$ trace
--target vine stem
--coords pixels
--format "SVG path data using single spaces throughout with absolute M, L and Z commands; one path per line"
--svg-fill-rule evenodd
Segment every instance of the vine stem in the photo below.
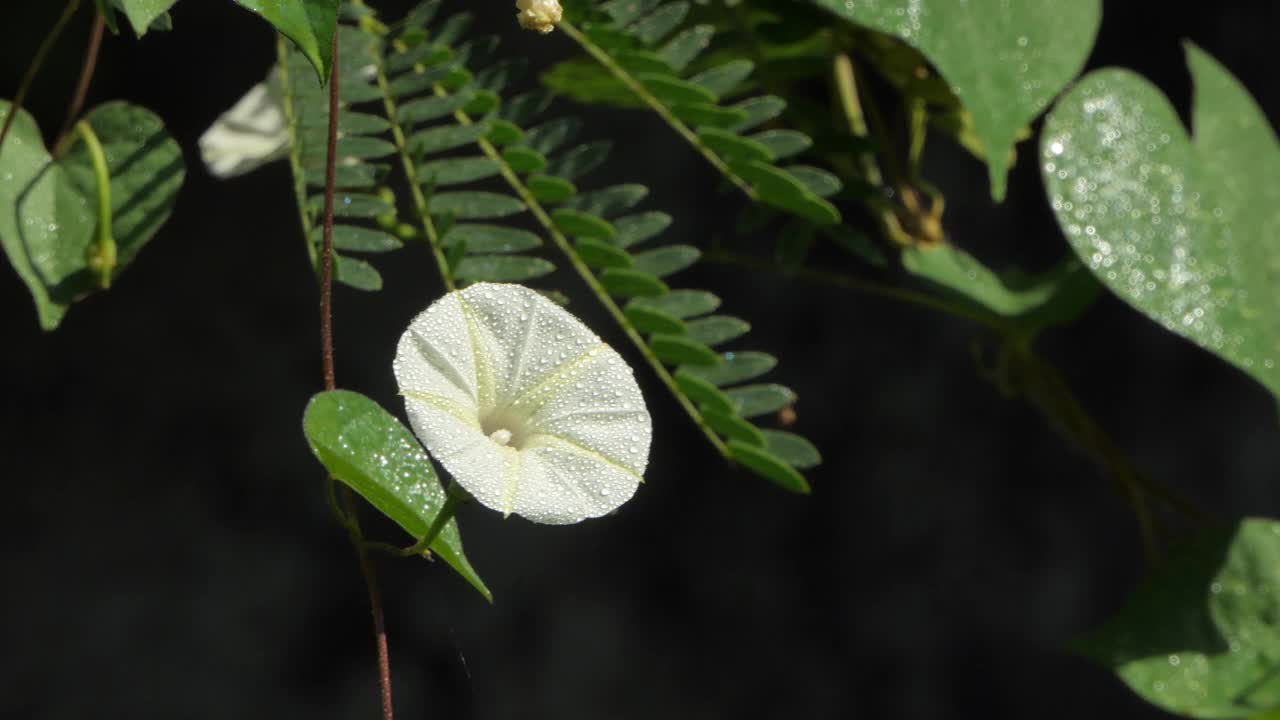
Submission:
M 43 40 L 25 73 L 21 81 L 17 92 L 6 116 L 3 124 L 0 128 L 0 151 L 2 151 L 4 142 L 18 114 L 21 110 L 26 96 L 38 72 L 52 47 L 64 30 L 80 4 L 80 0 L 69 0 L 61 15 L 50 32 Z
M 723 159 L 703 144 L 694 131 L 672 113 L 669 108 L 656 97 L 627 71 L 619 65 L 603 50 L 567 20 L 561 20 L 556 26 L 563 31 L 657 114 L 673 129 L 702 154 L 704 158 L 751 200 L 755 202 L 760 200 L 758 193 L 749 183 L 733 171 Z
M 94 75 L 105 28 L 105 18 L 101 12 L 95 12 L 92 28 L 76 90 L 59 133 L 59 140 L 54 146 L 60 145 L 70 131 L 72 125 L 77 119 L 84 105 L 91 82 Z
M 334 206 L 336 193 L 336 156 L 340 106 L 339 91 L 339 33 L 335 32 L 332 39 L 331 66 L 329 86 L 327 149 L 320 272 L 320 318 L 324 382 L 325 390 L 336 390 L 333 343 L 332 306 Z M 375 569 L 367 552 L 358 519 L 355 497 L 351 489 L 344 485 L 342 489 L 342 500 L 348 520 L 347 528 L 358 557 L 369 600 L 373 621 L 383 719 L 393 720 L 394 715 L 392 698 L 390 662 L 383 604 Z

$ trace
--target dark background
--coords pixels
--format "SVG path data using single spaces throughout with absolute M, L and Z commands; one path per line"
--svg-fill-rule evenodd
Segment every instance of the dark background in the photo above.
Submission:
M 1005 401 L 973 371 L 968 345 L 980 332 L 968 325 L 865 296 L 707 265 L 678 278 L 680 286 L 712 288 L 756 328 L 738 347 L 775 352 L 783 361 L 772 377 L 800 392 L 798 428 L 826 452 L 805 499 L 723 466 L 653 379 L 640 372 L 656 428 L 648 482 L 615 518 L 566 527 L 542 527 L 472 506 L 460 515 L 469 556 L 497 596 L 490 607 L 443 566 L 381 558 L 398 709 L 402 718 L 876 717 L 881 718 L 1161 717 L 1106 672 L 1064 652 L 1063 645 L 1116 609 L 1144 569 L 1137 531 L 1125 502 L 1091 462 L 1073 452 L 1024 403 Z M 186 150 L 189 172 L 175 215 L 113 290 L 74 307 L 57 333 L 41 333 L 26 290 L 11 271 L 0 272 L 0 466 L 6 492 L 0 541 L 0 716 L 20 718 L 375 717 L 378 703 L 367 603 L 353 552 L 321 501 L 321 473 L 300 434 L 301 409 L 320 385 L 316 295 L 298 233 L 286 166 L 279 164 L 233 182 L 215 182 L 201 169 L 194 143 L 200 132 L 266 72 L 275 54 L 268 27 L 225 0 L 186 0 L 174 12 L 176 32 L 107 39 L 90 102 L 123 97 L 156 110 Z M 1280 514 L 1280 432 L 1273 398 L 1248 378 L 1107 296 L 1077 326 L 1052 333 L 1040 345 L 1138 467 L 1225 517 Z M 1185 4 L 1109 0 L 1091 66 L 1126 65 L 1153 79 L 1185 113 L 1191 93 L 1179 41 L 1192 39 L 1235 71 L 1273 119 L 1280 114 L 1274 42 L 1280 8 L 1270 0 Z M 678 218 L 668 239 L 732 242 L 738 198 L 718 196 L 712 171 L 654 117 L 641 113 L 590 111 L 586 136 L 617 138 L 616 155 L 593 183 L 644 182 L 653 190 L 647 206 Z M 928 173 L 948 194 L 947 232 L 981 258 L 1044 268 L 1067 248 L 1046 207 L 1029 146 L 1023 146 L 1006 204 L 990 204 L 983 167 L 941 141 L 930 143 Z M 440 292 L 427 252 L 416 246 L 381 260 L 388 288 L 379 294 L 337 291 L 338 381 L 399 411 L 389 365 L 398 333 Z M 0 95 L 8 98 L 60 2 L 6 3 L 0 58 Z M 84 12 L 56 50 L 28 103 L 46 131 L 57 128 L 74 83 L 89 22 Z M 481 22 L 539 65 L 573 51 L 567 38 L 519 33 L 506 1 L 484 2 Z M 558 278 L 591 324 L 628 353 L 572 276 Z

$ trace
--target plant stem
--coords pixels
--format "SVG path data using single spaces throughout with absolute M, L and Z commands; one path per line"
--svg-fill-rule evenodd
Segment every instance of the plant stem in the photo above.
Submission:
M 833 74 L 840 104 L 850 132 L 858 138 L 868 138 L 868 130 L 858 92 L 854 67 L 847 53 L 838 53 L 833 61 Z M 883 178 L 873 153 L 865 151 L 859 154 L 865 177 L 870 184 L 878 187 L 883 185 Z
M 662 118 L 667 124 L 700 152 L 706 160 L 750 199 L 755 202 L 760 200 L 758 193 L 748 182 L 734 172 L 722 158 L 703 144 L 694 131 L 674 115 L 666 105 L 656 97 L 626 70 L 619 65 L 605 52 L 568 21 L 563 20 L 556 25 L 576 42 L 643 102 Z
M 80 121 L 75 127 L 76 136 L 84 142 L 89 154 L 95 178 L 97 205 L 97 221 L 95 231 L 95 242 L 88 259 L 88 265 L 98 276 L 99 287 L 106 290 L 110 287 L 112 275 L 117 263 L 117 247 L 112 234 L 112 205 L 110 183 L 110 171 L 104 150 L 95 132 L 87 121 Z
M 3 124 L 0 128 L 0 150 L 2 150 L 4 142 L 18 114 L 21 110 L 26 96 L 37 74 L 53 45 L 62 33 L 79 6 L 80 0 L 69 0 L 61 15 L 50 32 L 44 39 L 38 48 L 20 83 L 18 90 L 9 108 Z
M 415 209 L 446 289 L 452 291 L 456 288 L 448 262 L 444 252 L 442 240 L 431 217 L 427 199 L 422 189 L 415 164 L 407 146 L 406 136 L 397 118 L 397 106 L 391 94 L 382 58 L 378 56 L 375 60 L 377 71 L 376 79 L 383 98 L 385 114 L 391 126 L 393 141 L 397 149 Z
M 333 247 L 333 218 L 336 189 L 336 155 L 340 105 L 339 96 L 339 32 L 334 32 L 332 40 L 332 63 L 329 85 L 327 151 L 322 234 L 323 239 L 320 272 L 322 359 L 325 389 L 331 391 L 336 389 L 333 344 L 332 315 Z M 394 720 L 389 652 L 382 600 L 375 570 L 366 550 L 358 518 L 355 496 L 351 489 L 344 485 L 342 495 L 349 535 L 357 554 L 368 595 L 373 622 L 383 716 L 384 720 Z
M 571 264 L 577 273 L 648 363 L 651 368 L 706 437 L 718 453 L 727 459 L 731 457 L 727 446 L 705 422 L 697 409 L 679 388 L 671 374 L 645 342 L 643 338 L 586 264 L 581 260 L 568 239 L 558 228 L 548 213 L 488 140 L 480 139 L 477 143 L 486 156 L 497 164 L 504 179 L 517 194 Z M 464 111 L 458 110 L 453 115 L 461 125 L 470 125 L 473 121 Z M 435 90 L 437 95 L 448 94 L 437 84 Z
M 289 49 L 288 40 L 282 35 L 277 35 L 277 65 L 281 86 L 281 102 L 289 136 L 289 159 L 293 182 L 295 202 L 299 211 L 303 237 L 313 272 L 319 272 L 319 257 L 312 238 L 313 222 L 307 208 L 306 183 L 301 160 L 300 144 L 298 140 L 298 120 L 291 90 L 292 78 L 288 69 Z
M 753 271 L 778 272 L 788 277 L 839 287 L 913 305 L 978 324 L 997 332 L 1004 332 L 1006 328 L 998 319 L 950 304 L 929 294 L 841 274 L 804 268 L 782 271 L 771 263 L 748 256 L 717 249 L 704 252 L 704 259 L 711 262 L 734 266 Z
M 59 141 L 55 146 L 61 144 L 62 139 L 67 136 L 72 125 L 78 117 L 84 105 L 91 82 L 94 75 L 105 28 L 105 18 L 101 12 L 95 12 L 92 28 L 76 90 L 59 133 Z

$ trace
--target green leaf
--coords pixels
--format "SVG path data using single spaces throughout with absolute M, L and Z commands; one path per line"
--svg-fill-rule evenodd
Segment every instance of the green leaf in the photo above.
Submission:
M 688 367 L 690 372 L 720 387 L 732 385 L 750 380 L 766 373 L 777 365 L 776 357 L 761 352 L 747 351 L 745 352 L 728 352 L 723 354 L 723 362 L 717 367 Z
M 692 77 L 689 82 L 708 91 L 718 99 L 729 95 L 742 84 L 751 73 L 754 68 L 754 64 L 744 58 L 727 62 Z
M 779 169 L 761 162 L 738 162 L 732 165 L 733 170 L 753 185 L 763 202 L 778 208 L 801 216 L 823 225 L 834 224 L 840 221 L 839 212 L 830 203 L 815 195 L 799 180 Z
M 639 253 L 633 257 L 636 269 L 664 278 L 687 268 L 693 264 L 700 258 L 701 254 L 698 249 L 687 245 L 670 245 Z
M 715 95 L 707 90 L 698 86 L 670 76 L 650 73 L 636 74 L 636 79 L 640 81 L 654 96 L 668 105 L 685 104 L 714 104 L 717 99 Z
M 670 291 L 666 285 L 660 280 L 652 275 L 630 269 L 614 268 L 604 269 L 599 278 L 600 282 L 610 294 L 618 297 L 629 298 L 653 297 L 665 295 Z
M 449 214 L 458 219 L 480 219 L 504 217 L 524 212 L 525 204 L 518 199 L 509 195 L 482 191 L 437 192 L 429 199 L 429 209 L 432 214 Z
M 724 413 L 734 413 L 733 403 L 724 392 L 714 385 L 701 378 L 678 369 L 674 375 L 674 379 L 679 389 L 699 406 L 703 411 L 714 410 Z
M 595 268 L 628 268 L 633 266 L 633 258 L 625 251 L 605 242 L 589 238 L 582 238 L 577 241 L 575 246 L 579 255 L 588 266 Z
M 782 460 L 761 448 L 732 438 L 727 444 L 733 459 L 749 470 L 773 482 L 783 489 L 800 494 L 809 494 L 811 490 L 807 482 L 801 474 Z
M 706 408 L 701 411 L 703 419 L 708 426 L 727 439 L 737 441 L 759 447 L 765 447 L 765 438 L 762 432 L 752 424 L 731 412 L 725 412 L 710 408 Z
M 687 124 L 699 128 L 699 132 L 712 128 L 718 128 L 727 129 L 739 125 L 748 118 L 745 112 L 732 108 L 727 108 L 707 103 L 698 103 L 688 104 L 682 103 L 673 105 L 670 109 L 676 117 Z
M 1194 47 L 1187 47 L 1196 91 L 1193 112 L 1196 136 L 1190 141 L 1173 107 L 1159 91 L 1137 75 L 1119 69 L 1093 72 L 1062 98 L 1047 120 L 1041 146 L 1042 175 L 1058 220 L 1074 250 L 1105 286 L 1165 327 L 1228 360 L 1280 397 L 1280 248 L 1275 241 L 1280 221 L 1280 144 L 1265 117 L 1243 87 L 1220 65 Z
M 631 208 L 645 198 L 648 194 L 648 190 L 645 186 L 638 184 L 620 184 L 583 194 L 566 204 L 570 208 L 601 217 L 609 217 L 621 211 Z
M 676 290 L 660 296 L 650 297 L 638 297 L 629 304 L 652 308 L 665 312 L 682 320 L 712 312 L 719 307 L 721 300 L 710 292 L 694 290 Z
M 745 117 L 741 122 L 729 129 L 737 132 L 741 132 L 752 129 L 781 115 L 787 106 L 786 101 L 778 97 L 770 95 L 756 97 L 744 100 L 730 107 L 744 113 Z M 757 141 L 766 142 L 757 137 Z
M 735 317 L 722 315 L 713 315 L 688 322 L 688 332 L 691 337 L 713 347 L 737 338 L 746 333 L 750 330 L 750 325 L 745 321 Z
M 497 175 L 500 171 L 499 164 L 485 156 L 471 156 L 467 157 L 452 157 L 425 163 L 418 168 L 418 177 L 431 180 L 438 186 L 452 185 L 469 183 Z
M 335 279 L 339 282 L 355 289 L 372 292 L 382 290 L 383 282 L 381 276 L 375 268 L 367 262 L 359 259 L 335 254 Z
M 322 85 L 328 81 L 332 59 L 332 39 L 337 27 L 337 12 L 340 0 L 234 0 L 240 5 L 260 15 L 294 43 L 315 69 Z
M 406 126 L 433 121 L 448 116 L 464 107 L 472 97 L 470 93 L 460 93 L 455 95 L 437 96 L 432 96 L 415 99 L 400 105 L 396 114 L 399 123 Z
M 616 245 L 623 248 L 627 248 L 645 241 L 661 233 L 671 224 L 672 218 L 669 214 L 659 211 L 650 211 L 617 218 L 612 221 L 616 234 L 612 241 Z
M 902 263 L 906 270 L 944 289 L 957 300 L 984 314 L 1018 321 L 1018 325 L 1032 331 L 1073 319 L 1089 305 L 1095 297 L 1097 286 L 1076 258 L 1070 257 L 1049 271 L 1033 276 L 1010 272 L 1001 277 L 961 249 L 947 243 L 931 247 L 911 247 L 902 252 Z
M 312 451 L 334 478 L 350 487 L 414 538 L 423 538 L 444 503 L 446 496 L 433 465 L 411 432 L 369 398 L 346 390 L 317 394 L 308 404 L 303 418 L 303 428 Z M 447 563 L 488 600 L 492 601 L 491 593 L 469 563 L 464 553 L 456 520 L 450 520 L 431 545 L 431 551 Z
M 770 384 L 756 384 L 737 387 L 728 391 L 728 395 L 732 400 L 737 413 L 745 418 L 750 418 L 770 414 L 791 406 L 796 401 L 796 395 L 791 389 L 781 385 L 768 383 Z
M 458 264 L 453 273 L 458 279 L 470 281 L 511 282 L 522 282 L 546 275 L 556 269 L 553 264 L 542 258 L 513 255 L 468 255 Z
M 769 161 L 773 159 L 773 155 L 768 147 L 752 139 L 744 138 L 732 132 L 715 128 L 705 127 L 698 130 L 698 138 L 702 144 L 728 161 L 734 160 L 743 161 Z
M 522 146 L 510 146 L 504 150 L 502 156 L 503 160 L 514 172 L 522 174 L 543 171 L 547 166 L 547 159 L 540 153 L 533 149 Z
M 557 228 L 566 234 L 576 238 L 590 238 L 607 240 L 615 234 L 614 228 L 606 221 L 592 215 L 566 208 L 562 208 L 552 211 L 552 219 Z
M 782 129 L 762 131 L 749 137 L 751 140 L 767 149 L 772 159 L 779 160 L 794 156 L 810 148 L 814 142 L 806 135 L 797 131 Z
M 1101 18 L 1101 0 L 1021 0 L 1012 3 L 1007 0 L 890 0 L 850 3 L 843 0 L 809 0 L 844 19 L 899 38 L 921 51 L 933 64 L 971 114 L 977 133 L 985 146 L 993 197 L 998 200 L 1004 197 L 1009 153 L 1021 128 L 1029 124 L 1080 71 L 1091 50 Z
M 660 41 L 676 29 L 688 13 L 690 4 L 681 0 L 666 3 L 645 17 L 637 21 L 628 28 L 628 32 L 634 35 L 647 45 L 653 44 Z
M 334 217 L 339 217 L 373 219 L 393 213 L 394 209 L 387 201 L 378 195 L 362 193 L 342 193 L 335 197 L 334 208 Z M 308 207 L 312 212 L 321 213 L 324 206 L 324 196 L 316 195 L 308 199 Z
M 1112 670 L 1138 695 L 1168 712 L 1195 718 L 1245 718 L 1280 709 L 1280 563 L 1280 523 L 1264 519 L 1245 519 L 1231 529 L 1210 531 L 1169 555 L 1140 585 L 1121 612 L 1077 643 L 1078 650 Z
M 465 245 L 469 252 L 495 254 L 516 253 L 542 246 L 542 240 L 535 234 L 525 230 L 494 225 L 466 223 L 455 223 L 444 237 L 445 245 L 460 243 Z
M 116 0 L 115 4 L 119 6 L 125 13 L 137 36 L 140 37 L 175 4 L 177 0 Z
M 34 299 L 41 327 L 50 331 L 57 326 L 71 302 L 100 288 L 100 273 L 89 268 L 89 254 L 99 246 L 95 233 L 98 184 L 88 147 L 77 138 L 63 158 L 55 163 L 44 146 L 39 129 L 27 113 L 19 112 L 0 156 L 0 244 Z M 154 113 L 119 101 L 95 108 L 84 118 L 102 145 L 110 184 L 110 231 L 116 255 L 111 277 L 118 277 L 169 216 L 186 173 L 180 150 Z M 0 100 L 0 123 L 10 110 L 10 104 Z
M 547 173 L 569 180 L 573 180 L 595 169 L 604 163 L 612 147 L 612 143 L 608 141 L 595 141 L 575 147 L 548 163 Z
M 492 130 L 486 122 L 478 122 L 471 125 L 451 125 L 432 128 L 415 133 L 408 139 L 407 148 L 412 156 L 417 156 L 435 154 L 474 143 L 490 134 Z
M 381 253 L 399 249 L 404 245 L 400 239 L 386 232 L 371 228 L 342 224 L 335 224 L 333 232 L 333 247 L 338 250 L 372 253 Z M 319 226 L 313 228 L 311 235 L 312 240 L 317 246 L 322 243 L 323 228 Z
M 840 191 L 843 186 L 839 179 L 828 171 L 815 167 L 803 165 L 794 165 L 784 168 L 786 172 L 805 186 L 808 191 L 819 198 L 829 197 Z
M 774 430 L 762 430 L 765 441 L 765 448 L 771 453 L 796 469 L 807 469 L 819 465 L 822 460 L 819 452 L 813 444 L 803 437 L 789 432 Z
M 721 357 L 708 347 L 684 335 L 656 333 L 649 340 L 649 345 L 656 356 L 666 364 L 671 365 L 715 366 L 721 363 Z
M 533 195 L 539 202 L 548 204 L 561 203 L 573 197 L 577 191 L 573 183 L 559 177 L 541 174 L 534 174 L 527 179 L 526 186 Z
M 37 268 L 76 263 L 87 274 L 85 256 L 93 240 L 94 218 L 92 202 L 82 196 L 68 178 L 64 167 L 54 163 L 44 146 L 40 130 L 30 115 L 24 110 L 19 110 L 0 155 L 0 240 L 11 264 L 33 297 L 41 327 L 46 330 L 56 329 L 74 296 L 58 292 L 57 277 L 42 272 Z M 13 110 L 9 101 L 0 101 L 0 123 Z M 59 263 L 59 252 L 68 249 L 67 257 Z
M 678 72 L 683 71 L 708 45 L 715 32 L 714 26 L 704 24 L 691 27 L 682 31 L 666 43 L 659 52 L 660 57 L 674 70 Z
M 524 134 L 524 143 L 533 149 L 545 155 L 549 155 L 580 132 L 582 125 L 582 121 L 574 117 L 561 117 L 542 123 L 527 130 Z
M 641 332 L 662 333 L 677 335 L 687 334 L 687 327 L 682 320 L 662 310 L 632 303 L 624 309 L 624 314 L 633 325 Z

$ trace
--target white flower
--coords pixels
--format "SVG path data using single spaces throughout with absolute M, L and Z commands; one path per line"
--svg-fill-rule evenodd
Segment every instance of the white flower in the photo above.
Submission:
M 545 34 L 551 32 L 556 24 L 561 20 L 563 12 L 558 0 L 517 0 L 516 6 L 519 11 L 517 18 L 521 27 Z
M 229 178 L 247 173 L 265 164 L 286 156 L 289 139 L 288 129 L 275 70 L 266 81 L 257 84 L 229 110 L 221 115 L 199 140 L 202 159 L 212 175 L 221 178 Z
M 507 514 L 514 513 L 539 523 L 566 524 L 609 513 L 631 497 L 642 480 L 651 438 L 651 420 L 631 370 L 622 358 L 575 317 L 534 291 L 520 285 L 480 283 L 444 296 L 413 320 L 399 342 L 394 369 L 413 429 L 432 455 L 478 502 Z

